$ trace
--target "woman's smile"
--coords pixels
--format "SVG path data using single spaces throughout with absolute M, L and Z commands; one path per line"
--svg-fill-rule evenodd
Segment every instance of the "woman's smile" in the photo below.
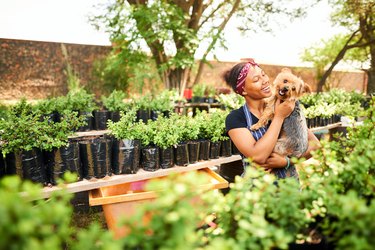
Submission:
M 271 89 L 269 85 L 268 85 L 260 90 L 262 90 L 262 92 L 266 93 L 270 93 L 271 91 Z

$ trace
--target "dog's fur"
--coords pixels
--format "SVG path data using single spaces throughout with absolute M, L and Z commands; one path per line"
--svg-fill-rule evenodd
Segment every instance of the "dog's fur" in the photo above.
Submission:
M 298 101 L 297 101 L 294 109 L 290 116 L 285 119 L 282 126 L 279 137 L 274 149 L 274 152 L 284 156 L 290 156 L 301 157 L 308 147 L 308 130 L 305 118 Z M 274 81 L 272 88 L 273 94 L 268 101 L 267 105 L 258 122 L 249 128 L 252 130 L 256 130 L 268 124 L 269 121 L 273 119 L 274 115 L 275 103 L 278 98 L 282 101 L 291 100 L 295 101 L 304 94 L 312 92 L 310 86 L 300 78 L 292 74 L 291 70 L 285 67 L 277 76 Z

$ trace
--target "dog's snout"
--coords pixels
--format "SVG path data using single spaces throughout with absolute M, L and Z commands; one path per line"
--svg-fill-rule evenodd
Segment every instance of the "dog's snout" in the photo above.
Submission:
M 282 90 L 285 92 L 286 92 L 290 89 L 289 88 L 288 86 L 284 86 Z

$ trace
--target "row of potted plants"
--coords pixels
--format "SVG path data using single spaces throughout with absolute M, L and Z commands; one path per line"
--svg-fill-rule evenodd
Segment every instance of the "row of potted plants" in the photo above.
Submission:
M 47 120 L 40 121 L 39 116 L 31 111 L 29 106 L 30 115 L 25 117 L 25 111 L 21 116 L 13 115 L 7 120 L 2 120 L 1 124 L 2 152 L 4 157 L 1 170 L 2 174 L 17 174 L 26 179 L 30 179 L 35 182 L 55 184 L 57 179 L 66 171 L 77 172 L 80 179 L 101 178 L 107 175 L 116 174 L 129 174 L 136 173 L 140 167 L 147 171 L 154 171 L 160 168 L 169 168 L 175 166 L 186 166 L 201 160 L 215 159 L 221 156 L 232 156 L 232 147 L 230 139 L 223 135 L 225 130 L 224 121 L 227 113 L 219 110 L 213 113 L 200 112 L 193 118 L 172 113 L 169 117 L 161 115 L 156 120 L 151 120 L 146 123 L 141 120 L 137 121 L 136 109 L 131 109 L 123 113 L 119 122 L 107 121 L 111 134 L 100 137 L 92 138 L 68 138 L 73 132 L 73 124 L 79 125 L 83 117 L 77 117 L 75 113 L 59 123 L 52 123 Z M 11 124 L 18 124 L 17 130 L 11 130 Z M 19 131 L 28 127 L 34 131 Z M 50 133 L 46 130 L 52 130 L 55 134 Z M 67 127 L 70 121 L 71 126 Z M 34 134 L 35 129 L 38 133 Z
M 324 126 L 334 123 L 340 122 L 342 116 L 351 117 L 353 120 L 363 115 L 364 110 L 367 106 L 367 101 L 366 97 L 362 94 L 353 91 L 351 92 L 347 92 L 341 89 L 333 89 L 327 92 L 316 93 L 303 96 L 300 101 L 304 109 L 304 113 L 307 120 L 308 128 Z
M 195 84 L 192 88 L 192 93 L 191 102 L 194 103 L 212 103 L 217 102 L 216 95 L 216 89 L 215 87 L 211 85 L 207 85 L 202 83 L 198 84 Z

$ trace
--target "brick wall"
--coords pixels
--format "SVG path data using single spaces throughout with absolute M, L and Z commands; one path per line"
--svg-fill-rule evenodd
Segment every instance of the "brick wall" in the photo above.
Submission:
M 65 73 L 67 64 L 64 56 L 62 52 L 61 43 L 20 40 L 6 39 L 0 39 L 0 100 L 7 100 L 18 99 L 24 96 L 29 99 L 38 99 L 53 95 L 57 96 L 67 93 L 67 88 L 66 81 L 67 77 Z M 108 54 L 111 48 L 107 46 L 97 46 L 73 44 L 65 44 L 70 64 L 74 71 L 79 75 L 82 85 L 88 84 L 91 78 L 92 65 L 95 59 L 99 59 Z
M 61 43 L 20 40 L 6 39 L 0 39 L 0 100 L 17 100 L 24 96 L 29 99 L 40 99 L 45 97 L 62 95 L 67 92 L 66 75 L 64 72 L 67 64 L 61 49 Z M 112 48 L 108 46 L 102 46 L 71 44 L 64 43 L 68 53 L 70 64 L 74 70 L 79 75 L 82 85 L 85 85 L 91 81 L 91 76 L 93 62 L 97 59 L 105 57 Z M 346 72 L 334 71 L 330 80 L 331 86 L 344 88 L 347 90 L 354 90 L 363 91 L 366 80 L 366 75 L 362 72 Z M 211 62 L 212 68 L 206 65 L 203 73 L 201 83 L 220 87 L 226 87 L 225 83 L 222 78 L 223 72 L 231 68 L 236 62 Z M 315 70 L 311 68 L 291 67 L 294 73 L 300 76 L 316 90 Z M 284 66 L 266 65 L 261 65 L 270 77 L 271 81 Z
M 367 82 L 366 74 L 361 71 L 334 71 L 328 79 L 331 87 L 343 88 L 348 91 L 356 90 L 363 93 Z M 262 64 L 260 65 L 269 76 L 271 83 L 276 75 L 280 72 L 282 68 L 287 67 L 291 69 L 293 73 L 299 76 L 307 83 L 311 86 L 313 91 L 315 91 L 317 87 L 316 73 L 314 68 L 300 67 L 294 67 L 274 65 L 268 65 Z M 231 69 L 237 62 L 211 62 L 212 68 L 206 65 L 202 75 L 202 79 L 200 82 L 210 85 L 217 86 L 224 86 L 226 85 L 222 77 L 223 73 L 227 70 Z

